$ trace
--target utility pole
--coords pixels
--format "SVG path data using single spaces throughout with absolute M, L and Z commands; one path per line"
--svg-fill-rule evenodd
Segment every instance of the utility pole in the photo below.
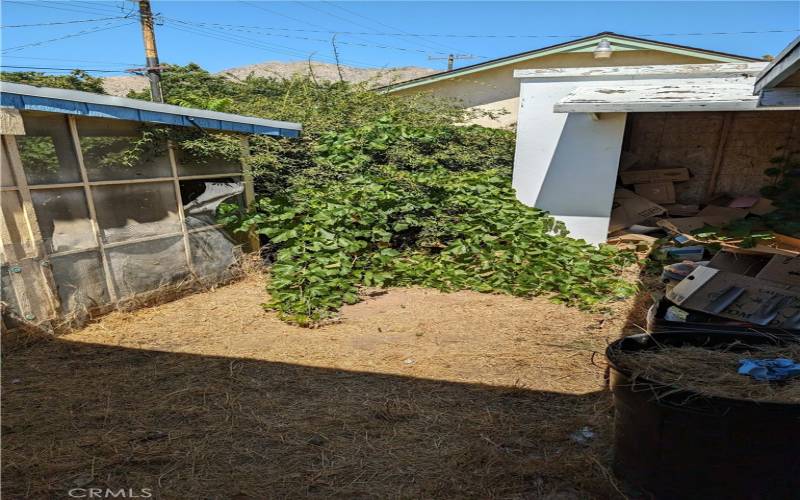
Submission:
M 143 36 L 146 59 L 146 71 L 150 82 L 151 96 L 151 100 L 162 104 L 163 100 L 160 83 L 160 68 L 154 31 L 153 16 L 149 0 L 139 0 L 139 8 L 141 27 Z
M 428 56 L 428 60 L 442 60 L 447 59 L 447 71 L 452 71 L 454 68 L 454 64 L 455 60 L 460 59 L 458 60 L 465 59 L 475 59 L 478 57 L 468 54 L 454 54 L 450 53 L 447 57 L 436 57 Z

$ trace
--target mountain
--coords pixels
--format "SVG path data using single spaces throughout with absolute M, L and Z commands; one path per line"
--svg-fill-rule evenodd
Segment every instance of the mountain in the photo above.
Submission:
M 310 75 L 312 71 L 315 78 L 319 81 L 335 81 L 340 78 L 335 64 L 313 62 L 301 61 L 286 62 L 270 61 L 266 62 L 227 69 L 217 73 L 233 79 L 243 79 L 252 74 L 259 77 L 289 78 L 294 75 Z M 395 82 L 417 78 L 438 72 L 434 69 L 410 66 L 380 69 L 369 69 L 346 66 L 340 66 L 343 80 L 354 83 L 366 81 L 373 82 L 375 86 L 380 86 Z M 104 77 L 104 90 L 111 95 L 124 96 L 131 90 L 139 91 L 148 87 L 148 79 L 142 76 Z

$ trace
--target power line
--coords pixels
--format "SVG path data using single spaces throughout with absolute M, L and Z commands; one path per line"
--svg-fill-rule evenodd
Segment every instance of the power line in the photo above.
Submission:
M 264 43 L 260 40 L 240 35 L 227 33 L 228 30 L 217 28 L 209 28 L 202 26 L 193 26 L 200 23 L 189 23 L 179 20 L 165 17 L 164 25 L 170 28 L 202 36 L 205 36 L 252 48 L 301 57 L 308 60 L 308 54 L 288 46 Z M 334 63 L 334 59 L 322 55 L 319 59 L 324 59 L 328 62 Z M 362 65 L 376 67 L 366 63 L 351 60 L 349 63 L 354 63 Z M 179 22 L 181 26 L 176 26 L 173 22 Z M 328 39 L 324 41 L 328 44 Z
M 44 45 L 45 44 L 70 38 L 82 36 L 98 32 L 130 25 L 135 21 L 131 21 L 126 23 L 118 24 L 111 26 L 104 25 L 104 27 L 99 27 L 82 30 L 78 32 L 51 39 L 30 43 L 1 50 L 3 54 L 13 51 L 21 50 L 28 47 Z
M 250 6 L 257 9 L 262 10 L 287 19 L 303 24 L 314 27 L 322 28 L 326 28 L 325 26 L 314 23 L 301 19 L 296 18 L 282 13 L 278 11 L 264 7 L 260 4 L 243 0 L 239 0 L 239 2 Z M 328 31 L 327 34 L 334 35 L 338 32 L 332 32 Z
M 165 23 L 164 26 L 171 29 L 183 32 L 205 37 L 219 40 L 245 47 L 256 49 L 298 57 L 306 57 L 306 55 L 298 52 L 289 52 L 266 45 L 244 38 L 237 38 L 223 34 L 205 31 L 201 31 L 196 28 L 183 26 L 177 26 L 171 23 Z
M 14 28 L 37 27 L 72 24 L 94 22 L 119 19 L 127 19 L 129 16 L 118 16 L 114 17 L 110 17 L 90 19 L 63 21 L 50 22 L 42 23 L 24 24 L 14 25 L 4 25 L 0 26 L 0 28 Z
M 86 14 L 101 14 L 108 15 L 109 11 L 100 11 L 92 9 L 87 9 L 80 5 L 72 5 L 74 4 L 60 1 L 58 6 L 54 5 L 49 5 L 44 2 L 27 2 L 11 0 L 2 0 L 6 3 L 9 3 L 28 6 L 58 10 Z M 70 7 L 65 7 L 64 5 L 68 5 Z
M 19 56 L 3 55 L 3 58 L 8 59 L 12 58 L 16 59 L 35 60 L 50 61 L 73 62 L 78 62 L 91 63 L 115 65 L 130 67 L 136 67 L 140 65 L 136 63 L 126 63 L 106 61 L 76 59 L 54 58 L 35 57 L 27 56 Z
M 322 3 L 324 3 L 340 10 L 351 14 L 367 21 L 383 26 L 392 30 L 396 30 L 406 35 L 409 33 L 387 24 L 378 19 L 375 19 L 352 10 L 338 4 L 326 0 L 322 0 Z M 415 42 L 421 46 L 426 46 L 429 48 L 435 48 L 436 46 L 448 50 L 454 50 L 458 51 L 460 50 L 450 46 L 442 44 L 438 42 L 425 40 L 427 43 Z
M 73 68 L 44 67 L 30 66 L 4 65 L 0 65 L 0 68 L 9 68 L 24 69 L 37 70 L 60 71 L 75 71 L 90 72 L 113 73 L 126 73 L 126 70 L 95 69 Z
M 335 30 L 317 30 L 261 26 L 225 24 L 217 23 L 206 23 L 220 26 L 261 29 L 262 30 L 316 33 L 350 35 L 406 37 L 438 37 L 461 38 L 582 38 L 597 34 L 554 34 L 532 35 L 500 34 L 463 34 L 429 33 L 383 32 L 366 32 Z M 800 29 L 781 29 L 753 31 L 719 32 L 660 33 L 627 35 L 641 37 L 674 36 L 705 36 L 728 35 L 785 33 L 800 32 Z
M 371 27 L 348 18 L 337 15 L 338 14 L 331 13 L 313 4 L 311 4 L 302 1 L 298 1 L 299 4 L 304 7 L 315 11 L 320 12 L 328 16 L 333 18 L 342 20 L 348 23 L 356 26 L 365 27 L 368 29 L 371 29 Z M 418 42 L 412 42 L 419 46 L 426 47 L 430 50 L 432 47 L 428 45 L 422 44 Z M 438 51 L 438 48 L 433 48 L 433 50 Z M 425 51 L 418 51 L 423 53 L 427 51 Z M 441 54 L 443 52 L 437 52 Z
M 172 18 L 164 18 L 181 24 L 193 26 L 213 26 L 219 29 L 229 31 L 236 31 L 269 36 L 296 39 L 326 43 L 330 43 L 330 40 L 292 35 L 284 35 L 266 32 L 257 30 L 232 27 L 215 23 L 194 22 L 190 22 Z M 354 42 L 337 40 L 337 44 L 342 44 L 362 47 L 386 49 L 427 54 L 431 52 L 427 50 L 402 47 L 388 45 L 382 44 Z M 436 51 L 435 53 L 448 56 L 448 52 L 440 52 Z M 332 34 L 341 34 L 339 31 Z

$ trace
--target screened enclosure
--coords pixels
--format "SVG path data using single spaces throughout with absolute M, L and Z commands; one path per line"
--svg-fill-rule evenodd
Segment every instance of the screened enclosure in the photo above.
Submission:
M 220 203 L 233 203 L 243 207 L 252 201 L 252 182 L 240 158 L 196 158 L 163 140 L 143 137 L 142 123 L 137 121 L 20 109 L 18 126 L 4 128 L 2 138 L 2 291 L 4 321 L 11 317 L 38 324 L 57 318 L 81 318 L 128 301 L 191 284 L 212 285 L 235 277 L 244 241 L 233 239 L 215 219 Z

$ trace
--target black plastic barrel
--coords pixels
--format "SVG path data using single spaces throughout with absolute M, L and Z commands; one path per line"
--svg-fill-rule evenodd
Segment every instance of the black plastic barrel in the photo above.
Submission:
M 614 443 L 614 473 L 626 483 L 642 494 L 660 499 L 800 499 L 800 404 L 760 403 L 743 400 L 702 396 L 694 392 L 636 377 L 619 365 L 619 354 L 627 352 L 658 349 L 660 345 L 675 346 L 689 345 L 714 347 L 729 346 L 735 342 L 748 345 L 797 341 L 797 337 L 770 337 L 758 334 L 681 332 L 631 336 L 612 343 L 605 352 L 610 365 L 610 384 L 615 404 Z

